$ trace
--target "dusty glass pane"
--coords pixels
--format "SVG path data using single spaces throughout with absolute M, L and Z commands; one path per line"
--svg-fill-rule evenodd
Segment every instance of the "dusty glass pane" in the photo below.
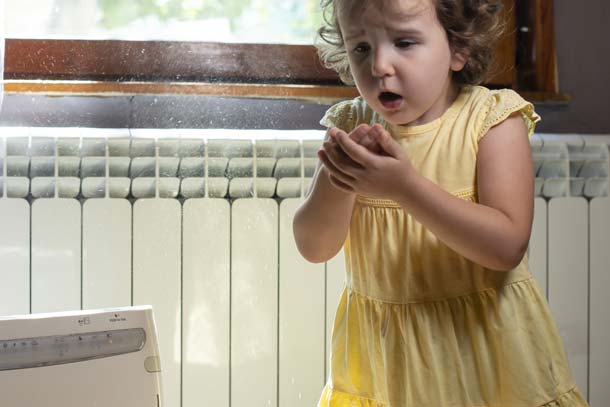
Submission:
M 266 43 L 311 44 L 321 20 L 318 0 L 133 0 L 129 1 L 113 0 L 84 1 L 80 0 L 22 0 L 6 2 L 6 31 L 9 38 L 58 38 L 191 41 Z M 22 24 L 27 20 L 30 24 Z

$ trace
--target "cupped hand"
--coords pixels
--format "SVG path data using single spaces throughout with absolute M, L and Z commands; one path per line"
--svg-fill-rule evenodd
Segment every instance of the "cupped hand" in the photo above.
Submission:
M 364 147 L 375 154 L 379 154 L 383 153 L 383 150 L 373 134 L 374 130 L 383 130 L 383 127 L 379 124 L 375 124 L 373 127 L 366 124 L 361 124 L 348 134 L 349 138 L 358 144 Z M 331 143 L 337 144 L 336 137 L 340 129 L 336 128 L 330 129 Z
M 347 193 L 355 193 L 373 197 L 388 198 L 398 200 L 409 186 L 408 180 L 416 174 L 406 153 L 402 148 L 382 126 L 376 124 L 368 129 L 360 126 L 348 135 L 344 131 L 337 129 L 330 129 L 330 140 L 323 143 L 323 147 L 318 154 L 321 160 L 329 172 L 330 182 L 337 188 Z M 375 153 L 370 150 L 379 146 L 379 152 Z

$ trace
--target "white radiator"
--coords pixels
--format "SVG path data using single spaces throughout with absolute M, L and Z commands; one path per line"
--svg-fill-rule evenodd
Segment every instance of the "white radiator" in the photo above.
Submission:
M 292 238 L 292 219 L 312 176 L 323 132 L 185 131 L 162 132 L 153 130 L 35 129 L 0 128 L 0 135 L 5 138 L 0 207 L 0 315 L 150 304 L 155 308 L 166 406 L 246 406 L 296 407 L 315 406 L 326 378 L 331 323 L 343 283 L 344 268 L 342 254 L 325 265 L 311 265 L 300 257 Z M 608 196 L 608 137 L 535 135 L 531 143 L 537 170 L 535 218 L 530 248 L 530 268 L 547 296 L 564 341 L 575 379 L 593 407 L 610 406 L 610 390 L 606 383 L 610 373 L 610 249 L 610 200 Z

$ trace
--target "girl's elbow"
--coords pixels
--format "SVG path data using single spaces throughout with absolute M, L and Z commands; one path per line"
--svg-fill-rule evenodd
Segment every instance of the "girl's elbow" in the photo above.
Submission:
M 303 232 L 300 233 L 296 223 L 293 226 L 293 236 L 297 249 L 302 257 L 306 260 L 311 263 L 322 263 L 327 261 L 326 257 L 321 252 L 319 247 L 310 239 L 303 237 Z
M 509 272 L 515 269 L 520 263 L 520 261 L 516 261 L 512 260 L 512 261 L 503 262 L 500 266 L 496 268 L 498 272 L 499 271 L 504 272 Z
M 316 253 L 305 255 L 301 253 L 304 259 L 311 263 L 318 264 L 327 262 L 330 259 L 325 256 L 322 256 Z
M 521 246 L 519 248 L 505 252 L 497 262 L 497 267 L 495 267 L 498 271 L 502 271 L 507 272 L 511 271 L 518 267 L 521 263 L 527 251 L 527 244 L 525 247 Z
M 311 263 L 315 263 L 316 264 L 320 263 L 324 263 L 330 259 L 326 255 L 319 250 L 319 248 L 305 242 L 299 242 L 295 235 L 296 246 L 299 252 L 304 259 Z
M 511 270 L 519 266 L 527 254 L 529 245 L 530 235 L 522 237 L 518 239 L 518 243 L 515 250 L 513 251 L 512 262 L 511 264 L 512 266 Z

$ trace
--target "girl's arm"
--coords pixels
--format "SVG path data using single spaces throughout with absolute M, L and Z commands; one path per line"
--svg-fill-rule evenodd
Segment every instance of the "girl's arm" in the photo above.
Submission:
M 355 194 L 344 192 L 332 185 L 329 180 L 329 172 L 325 166 L 318 162 L 311 186 L 304 203 L 298 208 L 293 221 L 293 232 L 297 247 L 303 257 L 312 263 L 322 263 L 332 258 L 339 252 L 346 238 L 355 199 Z M 325 142 L 330 139 L 329 131 L 326 135 Z
M 413 177 L 410 186 L 401 203 L 412 215 L 451 248 L 477 263 L 494 270 L 509 271 L 518 265 L 526 253 L 530 237 L 533 218 L 534 190 L 534 175 L 532 153 L 523 120 L 518 113 L 493 128 L 480 140 L 477 158 L 477 181 L 478 203 L 470 202 L 459 198 L 443 190 L 424 177 Z
M 533 216 L 534 177 L 531 150 L 524 123 L 518 112 L 491 129 L 480 141 L 477 159 L 477 175 L 478 203 L 466 201 L 451 194 L 416 172 L 410 164 L 402 148 L 386 133 L 378 133 L 377 137 L 384 150 L 389 153 L 389 157 L 373 156 L 343 136 L 336 138 L 344 151 L 360 165 L 354 166 L 344 163 L 341 157 L 329 150 L 325 156 L 338 170 L 334 175 L 347 185 L 346 192 L 355 192 L 371 196 L 387 197 L 395 200 L 412 216 L 456 252 L 485 267 L 496 270 L 508 271 L 517 266 L 525 254 L 529 241 Z

